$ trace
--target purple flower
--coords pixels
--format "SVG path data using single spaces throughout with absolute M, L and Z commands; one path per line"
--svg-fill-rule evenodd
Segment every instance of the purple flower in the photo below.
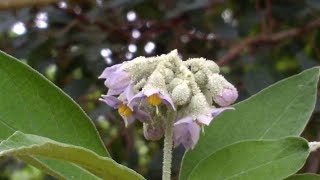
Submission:
M 199 139 L 201 127 L 203 125 L 209 125 L 212 120 L 218 115 L 225 110 L 230 109 L 234 109 L 231 107 L 227 107 L 223 108 L 214 108 L 210 110 L 208 114 L 202 115 L 200 115 L 195 118 L 191 117 L 193 116 L 188 116 L 178 120 L 174 125 L 174 146 L 176 147 L 181 144 L 187 149 L 192 149 L 198 141 Z
M 135 119 L 138 119 L 143 122 L 148 122 L 151 120 L 151 116 L 146 112 L 139 109 L 138 108 L 136 105 L 133 105 L 133 107 L 129 107 L 128 104 L 128 99 L 129 99 L 133 96 L 132 91 L 131 85 L 130 84 L 124 92 L 124 94 L 126 98 L 124 101 L 119 100 L 118 98 L 110 95 L 102 95 L 102 98 L 98 99 L 104 102 L 108 105 L 118 110 L 119 113 L 125 122 L 125 124 L 126 126 L 134 122 Z
M 222 93 L 220 94 L 222 95 L 219 95 L 213 98 L 216 103 L 221 106 L 229 106 L 231 104 L 235 102 L 238 97 L 238 92 L 236 88 L 232 87 L 233 88 L 227 88 L 223 89 Z
M 162 103 L 166 104 L 169 107 L 175 110 L 175 107 L 172 99 L 169 94 L 161 92 L 160 91 L 160 90 L 154 88 L 152 89 L 144 90 L 133 96 L 129 103 L 129 106 L 132 106 L 132 103 L 143 101 L 154 106 L 158 106 Z
M 199 139 L 200 129 L 201 129 L 199 125 L 193 119 L 191 116 L 187 116 L 187 117 L 181 119 L 177 121 L 174 125 L 174 132 L 173 136 L 174 140 L 174 146 L 176 147 L 181 144 L 187 149 L 193 148 Z
M 130 74 L 124 70 L 123 69 L 123 64 L 118 64 L 110 67 L 107 67 L 99 77 L 101 79 L 105 79 L 105 81 L 104 83 L 106 87 L 108 87 L 109 90 L 107 94 L 110 95 L 117 95 L 122 93 L 128 86 L 130 84 L 131 78 Z

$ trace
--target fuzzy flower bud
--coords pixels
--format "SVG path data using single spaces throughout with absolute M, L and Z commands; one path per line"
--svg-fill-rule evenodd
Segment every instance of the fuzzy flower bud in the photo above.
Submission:
M 158 125 L 154 125 L 149 123 L 143 123 L 143 129 L 144 137 L 148 140 L 154 140 L 152 141 L 158 140 L 162 138 L 164 134 L 164 130 L 162 126 Z
M 183 105 L 187 103 L 190 99 L 191 95 L 191 91 L 189 87 L 186 82 L 182 82 L 182 83 L 178 85 L 174 88 L 172 92 L 172 96 L 174 103 L 180 106 L 181 105 Z
M 235 101 L 238 97 L 238 93 L 235 87 L 230 83 L 221 75 L 217 74 L 213 74 L 213 75 L 209 77 L 209 80 L 207 85 L 207 89 L 209 89 L 211 96 L 216 103 L 221 106 L 227 106 L 235 102 Z
M 183 83 L 184 80 L 183 80 L 179 78 L 174 78 L 170 83 L 168 86 L 168 89 L 171 93 L 175 87 Z
M 237 88 L 231 87 L 226 87 L 228 88 L 224 88 L 221 94 L 221 95 L 216 96 L 215 95 L 214 100 L 218 105 L 223 106 L 228 106 L 233 103 L 235 102 L 238 97 L 238 93 L 236 89 Z
M 211 107 L 207 102 L 205 96 L 201 93 L 199 93 L 195 95 L 191 98 L 190 104 L 189 102 L 188 106 L 183 110 L 188 113 L 192 116 L 197 116 L 203 114 L 208 111 Z

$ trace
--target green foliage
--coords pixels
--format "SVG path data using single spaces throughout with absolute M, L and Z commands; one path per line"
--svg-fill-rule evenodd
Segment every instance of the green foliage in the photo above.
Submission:
M 229 53 L 231 48 L 242 43 L 247 39 L 262 35 L 272 38 L 274 33 L 291 30 L 297 28 L 304 28 L 306 23 L 313 22 L 320 17 L 320 0 L 304 0 L 300 1 L 284 0 L 277 1 L 251 0 L 236 1 L 232 0 L 195 0 L 161 1 L 127 0 L 101 1 L 83 0 L 77 1 L 71 0 L 66 2 L 66 7 L 62 8 L 61 4 L 52 4 L 40 6 L 27 6 L 20 8 L 2 8 L 0 12 L 0 49 L 18 58 L 41 73 L 75 100 L 86 112 L 96 124 L 104 144 L 113 158 L 118 162 L 126 165 L 136 170 L 149 179 L 158 179 L 161 175 L 161 152 L 162 142 L 151 142 L 145 141 L 141 128 L 138 124 L 125 130 L 120 116 L 111 108 L 97 101 L 97 97 L 106 92 L 103 82 L 96 79 L 105 67 L 128 60 L 138 56 L 146 56 L 163 54 L 177 48 L 184 58 L 200 56 L 217 61 Z M 238 88 L 240 95 L 239 102 L 279 80 L 320 64 L 320 31 L 318 27 L 304 32 L 298 36 L 288 37 L 279 41 L 271 43 L 260 41 L 244 48 L 239 54 L 223 65 L 222 74 Z M 319 120 L 320 114 L 320 102 L 319 99 L 315 110 L 302 136 L 311 141 L 317 140 L 320 132 Z M 12 178 L 7 172 L 21 171 L 21 163 L 8 157 L 2 157 L 0 161 L 0 179 L 8 179 Z M 174 178 L 177 179 L 178 170 L 180 166 L 180 158 L 183 154 L 183 148 L 175 151 Z M 47 13 L 46 28 L 39 28 L 36 23 L 40 13 Z M 12 30 L 18 22 L 23 23 L 26 31 L 22 34 L 18 34 Z M 148 41 L 153 41 L 156 47 L 151 54 L 145 52 L 144 47 Z M 310 172 L 319 173 L 319 169 L 307 164 L 299 173 Z M 129 10 L 137 13 L 137 19 L 130 23 L 126 17 Z M 100 51 L 103 47 L 111 50 L 112 54 L 107 58 L 102 57 Z M 51 159 L 45 162 L 52 168 L 59 168 L 59 162 Z M 139 38 L 132 38 L 132 32 L 135 28 L 142 34 Z M 128 50 L 129 43 L 137 46 L 137 51 L 133 53 Z M 51 128 L 45 126 L 54 126 L 49 120 L 42 124 L 43 129 Z M 63 127 L 59 136 L 68 136 L 67 132 Z M 1 88 L 6 90 L 5 82 L 1 79 Z M 107 126 L 99 120 L 103 119 L 108 122 Z M 25 127 L 36 125 L 26 122 Z M 73 176 L 77 179 L 78 175 L 75 170 Z M 0 134 L 8 130 L 1 129 Z M 319 158 L 318 154 L 310 158 Z M 26 76 L 18 71 L 19 76 Z M 80 132 L 80 140 L 84 137 Z M 8 137 L 0 137 L 0 141 Z M 105 150 L 101 149 L 101 153 L 105 154 Z M 60 168 L 61 172 L 68 168 Z M 78 121 L 74 120 L 76 128 Z M 59 141 L 53 137 L 48 138 Z M 17 106 L 9 106 L 13 109 Z M 70 125 L 74 123 L 65 122 Z
M 281 81 L 275 84 L 246 100 L 234 106 L 236 110 L 232 111 L 228 111 L 217 117 L 215 121 L 210 126 L 205 129 L 205 134 L 200 139 L 198 143 L 194 149 L 187 152 L 184 157 L 180 177 L 182 179 L 188 179 L 191 173 L 196 166 L 195 162 L 199 162 L 218 150 L 226 146 L 236 142 L 253 139 L 276 139 L 288 136 L 299 136 L 301 133 L 310 117 L 315 105 L 316 99 L 317 85 L 319 77 L 319 66 L 305 71 L 299 74 Z
M 190 173 L 189 180 L 198 180 L 210 178 L 211 179 L 232 179 L 243 180 L 254 179 L 259 180 L 282 179 L 294 173 L 301 168 L 309 154 L 309 149 L 308 144 L 304 139 L 291 137 L 285 139 L 269 141 L 246 141 L 230 145 L 212 154 L 198 163 Z
M 81 147 L 57 142 L 50 139 L 34 135 L 26 134 L 17 131 L 11 136 L 6 140 L 2 141 L 0 145 L 0 156 L 6 155 L 25 156 L 30 156 L 34 157 L 42 156 L 48 158 L 63 160 L 74 164 L 90 171 L 92 174 L 86 172 L 81 174 L 85 174 L 87 176 L 80 176 L 80 179 L 125 179 L 131 180 L 138 179 L 144 179 L 142 176 L 131 170 L 117 163 L 109 158 L 100 156 L 94 152 L 85 148 Z M 74 177 L 68 177 L 68 179 L 74 179 Z
M 0 77 L 2 81 L 0 97 L 1 104 L 0 109 L 1 118 L 0 119 L 0 140 L 6 139 L 16 131 L 20 131 L 25 133 L 36 134 L 42 136 L 47 137 L 56 141 L 86 148 L 91 150 L 102 156 L 108 156 L 108 155 L 91 121 L 74 101 L 42 76 L 24 64 L 0 51 Z M 26 160 L 32 164 L 37 161 L 38 163 L 34 165 L 44 170 L 48 170 L 49 173 L 56 175 L 60 172 L 62 176 L 68 176 L 68 174 L 64 174 L 65 169 L 71 168 L 74 174 L 82 174 L 80 169 L 71 165 L 68 163 L 60 163 L 60 166 L 56 166 L 48 160 L 43 160 L 40 158 L 27 157 Z

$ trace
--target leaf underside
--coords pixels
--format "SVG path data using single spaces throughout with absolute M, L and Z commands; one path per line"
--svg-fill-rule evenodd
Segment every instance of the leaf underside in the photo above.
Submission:
M 72 178 L 77 180 L 77 176 L 81 179 L 120 179 L 137 180 L 144 179 L 141 175 L 126 167 L 117 163 L 113 160 L 107 157 L 103 157 L 90 150 L 81 147 L 57 142 L 47 138 L 35 135 L 25 134 L 20 132 L 16 132 L 6 140 L 2 141 L 0 144 L 0 156 L 8 155 L 36 157 L 42 157 L 46 161 L 50 161 L 50 159 L 55 159 L 59 163 L 65 161 L 72 164 L 74 166 L 85 170 L 83 171 L 87 172 L 84 176 L 80 175 L 74 174 Z M 60 164 L 54 164 L 57 166 Z

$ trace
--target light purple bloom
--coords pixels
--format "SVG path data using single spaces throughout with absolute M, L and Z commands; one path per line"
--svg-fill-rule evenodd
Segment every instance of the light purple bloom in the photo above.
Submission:
M 187 149 L 192 149 L 198 141 L 199 140 L 200 132 L 201 128 L 200 125 L 209 125 L 212 120 L 218 115 L 225 110 L 230 109 L 234 109 L 231 107 L 226 107 L 224 108 L 214 108 L 210 110 L 208 114 L 202 115 L 200 115 L 195 118 L 188 116 L 178 120 L 174 125 L 174 146 L 176 147 L 181 144 Z
M 118 98 L 110 95 L 102 95 L 102 98 L 99 99 L 115 109 L 118 109 L 119 113 L 124 120 L 126 125 L 126 126 L 134 122 L 135 119 L 138 119 L 143 122 L 150 122 L 151 120 L 151 116 L 146 112 L 141 110 L 135 105 L 134 105 L 131 107 L 128 106 L 128 99 L 130 99 L 133 95 L 132 88 L 130 84 L 124 92 L 125 96 L 127 99 L 124 101 L 119 100 Z M 122 108 L 128 108 L 127 110 L 131 112 L 127 113 L 128 116 L 122 115 L 119 110 L 119 106 L 120 108 L 122 105 Z
M 236 88 L 232 87 L 233 88 L 226 88 L 222 91 L 221 95 L 217 96 L 213 98 L 216 103 L 221 106 L 228 106 L 233 103 L 235 102 L 238 97 L 238 92 Z
M 123 69 L 123 64 L 118 64 L 110 67 L 107 67 L 99 77 L 101 79 L 105 79 L 105 81 L 104 83 L 106 87 L 108 87 L 109 90 L 107 94 L 110 95 L 117 95 L 122 93 L 127 87 L 130 84 L 131 78 L 130 74 L 124 70 Z
M 174 111 L 175 109 L 175 107 L 172 99 L 168 93 L 159 92 L 161 91 L 159 90 L 154 88 L 152 89 L 144 90 L 140 92 L 134 96 L 132 98 L 129 103 L 130 108 L 132 105 L 133 104 L 137 102 L 137 101 L 146 103 L 148 101 L 148 97 L 152 97 L 150 96 L 155 95 L 160 98 L 162 103 L 166 104 L 168 107 L 173 109 Z
M 196 143 L 198 142 L 200 133 L 200 126 L 195 122 L 191 116 L 187 116 L 187 117 L 181 119 L 177 121 L 174 125 L 174 132 L 173 136 L 174 140 L 174 146 L 176 147 L 181 144 L 187 149 L 189 149 L 193 148 Z

